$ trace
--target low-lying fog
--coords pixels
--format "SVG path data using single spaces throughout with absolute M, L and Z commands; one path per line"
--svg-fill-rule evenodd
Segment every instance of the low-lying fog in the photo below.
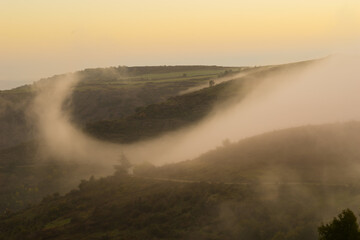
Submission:
M 158 165 L 167 163 L 171 163 L 194 158 L 207 151 L 221 145 L 224 139 L 235 141 L 265 132 L 302 125 L 360 120 L 360 83 L 359 58 L 339 56 L 316 61 L 309 66 L 297 70 L 285 71 L 267 76 L 265 80 L 242 101 L 226 108 L 214 108 L 213 112 L 204 120 L 190 127 L 151 140 L 125 145 L 108 143 L 92 138 L 75 127 L 71 122 L 64 101 L 69 97 L 78 80 L 73 75 L 55 82 L 52 86 L 43 87 L 39 94 L 34 102 L 33 112 L 38 122 L 40 138 L 43 139 L 43 153 L 73 160 L 102 162 L 110 167 L 116 162 L 123 151 L 132 162 L 148 161 Z

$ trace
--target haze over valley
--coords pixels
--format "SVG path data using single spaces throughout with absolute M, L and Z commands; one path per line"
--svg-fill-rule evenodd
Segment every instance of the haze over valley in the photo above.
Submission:
M 137 0 L 129 1 L 52 1 L 36 0 L 31 2 L 4 1 L 0 5 L 0 239 L 10 240 L 67 239 L 136 239 L 197 239 L 295 240 L 312 239 L 330 240 L 359 239 L 360 173 L 360 57 L 359 47 L 360 5 L 356 0 L 307 2 L 301 1 L 232 1 L 211 2 L 202 0 L 188 1 Z

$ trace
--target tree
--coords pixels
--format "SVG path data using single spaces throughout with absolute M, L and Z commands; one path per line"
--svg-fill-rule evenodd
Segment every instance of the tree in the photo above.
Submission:
M 213 87 L 215 85 L 215 81 L 214 80 L 210 80 L 209 83 L 209 87 Z
M 360 240 L 359 226 L 357 222 L 357 218 L 356 217 L 352 211 L 348 209 L 346 209 L 341 212 L 338 216 L 334 218 L 332 222 L 327 224 L 323 224 L 318 228 L 319 236 L 319 240 Z
M 115 170 L 116 168 L 116 173 L 121 174 L 132 174 L 132 170 L 133 166 L 124 154 L 125 153 L 122 153 L 119 159 L 119 161 L 120 165 L 114 165 Z

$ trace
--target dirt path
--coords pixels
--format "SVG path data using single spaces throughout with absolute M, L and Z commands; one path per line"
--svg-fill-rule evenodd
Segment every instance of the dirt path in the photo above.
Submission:
M 338 183 L 334 183 L 312 182 L 218 182 L 208 181 L 190 180 L 180 179 L 166 178 L 162 178 L 148 177 L 136 175 L 131 175 L 134 177 L 144 179 L 160 181 L 172 182 L 183 183 L 202 183 L 215 184 L 236 185 L 248 186 L 251 185 L 267 185 L 298 186 L 321 186 L 342 187 L 347 187 L 351 186 L 350 184 L 342 183 L 343 184 Z

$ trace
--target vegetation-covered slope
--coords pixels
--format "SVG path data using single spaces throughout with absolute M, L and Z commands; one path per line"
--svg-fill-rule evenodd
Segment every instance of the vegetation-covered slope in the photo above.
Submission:
M 360 178 L 358 165 L 360 164 L 360 122 L 350 122 L 315 126 L 308 126 L 276 131 L 253 137 L 234 143 L 226 143 L 221 147 L 204 154 L 196 159 L 168 165 L 146 171 L 146 167 L 138 169 L 139 174 L 167 178 L 199 180 L 204 181 L 239 182 L 295 183 L 300 182 L 310 183 L 345 184 L 352 184 L 358 182 Z
M 305 68 L 314 62 L 311 61 L 275 66 L 262 67 L 243 70 L 239 75 L 233 72 L 227 73 L 228 81 L 223 82 L 212 87 L 207 87 L 200 90 L 177 96 L 173 96 L 162 102 L 155 104 L 150 104 L 136 109 L 135 113 L 118 119 L 110 119 L 99 121 L 93 121 L 87 124 L 85 130 L 94 136 L 105 140 L 126 143 L 134 141 L 142 140 L 146 138 L 155 137 L 166 132 L 175 130 L 194 123 L 206 117 L 214 107 L 223 107 L 227 104 L 233 104 L 240 101 L 268 77 L 278 74 Z
M 33 129 L 34 125 L 27 121 L 28 110 L 30 106 L 31 102 L 34 98 L 35 94 L 30 86 L 25 86 L 17 88 L 10 91 L 0 91 L 0 149 L 17 145 L 18 144 L 26 142 L 32 139 Z
M 169 98 L 165 101 L 157 104 L 152 104 L 137 109 L 135 113 L 124 118 L 113 120 L 107 120 L 94 122 L 87 125 L 85 130 L 95 136 L 106 140 L 122 142 L 130 142 L 156 136 L 162 133 L 175 130 L 184 126 L 187 126 L 200 120 L 209 114 L 216 104 L 220 104 L 230 99 L 238 98 L 238 100 L 244 97 L 246 93 L 245 86 L 250 83 L 243 79 L 239 79 L 219 84 L 210 88 L 206 88 L 195 92 Z
M 72 98 L 73 109 L 72 114 L 74 120 L 82 125 L 89 122 L 104 120 L 118 119 L 133 114 L 137 108 L 164 101 L 168 98 L 177 94 L 191 87 L 197 86 L 208 82 L 209 80 L 247 70 L 247 68 L 236 68 L 213 66 L 158 66 L 156 67 L 116 67 L 104 69 L 90 69 L 82 71 L 78 75 L 81 80 L 75 89 Z
M 121 119 L 96 122 L 89 124 L 87 130 L 96 136 L 111 141 L 130 142 L 156 136 L 167 131 L 171 131 L 195 122 L 206 116 L 216 104 L 224 104 L 229 101 L 240 101 L 253 85 L 268 74 L 278 71 L 286 71 L 294 67 L 306 65 L 308 63 L 298 63 L 290 65 L 284 65 L 276 67 L 258 68 L 250 76 L 240 78 L 191 93 L 170 98 L 166 101 L 137 109 L 135 113 Z M 0 175 L 6 186 L 0 188 L 0 210 L 8 209 L 15 210 L 22 208 L 30 203 L 36 203 L 44 196 L 52 192 L 64 192 L 77 185 L 81 178 L 85 178 L 103 171 L 101 167 L 82 163 L 78 164 L 71 163 L 68 159 L 50 159 L 36 153 L 38 143 L 34 142 L 30 144 L 24 144 L 0 151 Z M 82 72 L 83 76 L 73 95 L 73 109 L 79 108 L 89 100 L 80 101 L 75 99 L 79 92 L 84 92 L 95 98 L 99 94 L 105 98 L 110 95 L 108 91 L 126 90 L 128 85 L 144 86 L 148 78 L 158 79 L 152 82 L 160 88 L 161 84 L 168 82 L 176 85 L 178 90 L 187 88 L 184 78 L 207 74 L 212 77 L 216 71 L 217 75 L 233 74 L 236 69 L 232 69 L 218 67 L 189 66 L 191 67 L 145 67 L 129 68 L 123 67 L 106 70 L 102 69 L 86 70 Z M 89 114 L 95 118 L 106 117 L 106 113 L 101 113 L 103 108 L 89 103 Z M 111 95 L 106 105 L 107 109 L 115 107 L 117 112 L 121 113 L 124 109 L 111 100 Z M 16 90 L 31 95 L 33 90 L 29 87 L 24 87 Z M 148 77 L 142 80 L 136 80 L 137 76 Z M 124 98 L 121 94 L 115 94 L 113 97 Z M 26 128 L 22 134 L 28 134 L 30 130 Z M 53 79 L 42 80 L 50 84 Z M 74 119 L 81 119 L 80 115 L 74 115 Z M 15 89 L 6 93 L 15 94 Z M 20 135 L 20 139 L 25 141 L 24 136 Z M 124 76 L 130 79 L 124 81 Z M 175 79 L 168 80 L 169 76 Z M 8 136 L 12 137 L 11 130 Z M 163 94 L 169 94 L 166 90 Z M 197 80 L 190 84 L 195 84 Z
M 78 163 L 61 159 L 51 158 L 46 158 L 39 156 L 37 149 L 38 147 L 36 142 L 30 142 L 0 151 L 0 213 L 7 211 L 15 211 L 23 208 L 31 204 L 40 202 L 43 197 L 56 192 L 65 193 L 77 186 L 81 179 L 86 179 L 91 175 L 95 175 L 105 171 L 104 167 L 100 164 Z
M 90 121 L 97 121 L 107 119 L 117 119 L 134 113 L 136 108 L 163 101 L 169 97 L 173 96 L 190 87 L 197 86 L 217 77 L 235 73 L 246 68 L 235 68 L 211 66 L 160 66 L 158 67 L 121 67 L 89 69 L 70 74 L 72 76 L 76 76 L 80 80 L 72 95 L 72 110 L 71 112 L 72 118 L 78 125 L 84 125 Z M 28 115 L 31 110 L 32 102 L 37 93 L 36 84 L 16 88 L 11 90 L 0 91 L 0 149 L 17 145 L 33 139 L 35 134 L 33 119 L 29 119 Z M 43 84 L 52 84 L 55 80 L 67 77 L 67 75 L 59 75 L 50 78 L 39 80 Z
M 264 192 L 254 187 L 220 184 L 198 183 L 179 183 L 139 179 L 135 177 L 116 176 L 98 180 L 91 180 L 80 184 L 79 190 L 75 190 L 63 197 L 54 196 L 44 199 L 40 205 L 15 214 L 9 214 L 0 219 L 0 237 L 7 239 L 176 239 L 283 239 L 316 239 L 316 226 L 321 219 L 322 211 L 330 207 L 323 202 L 315 201 L 305 203 L 311 197 L 299 196 L 298 192 L 290 187 L 284 187 L 278 190 L 279 197 L 276 201 L 263 196 Z M 316 194 L 319 188 L 312 190 L 321 201 L 327 198 L 326 194 Z M 326 190 L 336 191 L 337 194 L 346 192 L 342 189 L 327 188 Z
M 119 67 L 88 69 L 70 74 L 60 75 L 41 80 L 35 83 L 10 90 L 0 91 L 0 149 L 2 149 L 33 140 L 36 135 L 36 125 L 31 117 L 32 103 L 38 91 L 37 84 L 51 84 L 57 80 L 68 77 L 74 77 L 80 79 L 71 96 L 71 109 L 70 114 L 73 122 L 82 127 L 90 124 L 89 130 L 99 137 L 122 142 L 139 140 L 142 136 L 137 133 L 133 134 L 122 133 L 123 129 L 149 129 L 149 126 L 154 126 L 150 132 L 144 132 L 145 137 L 154 136 L 158 133 L 184 126 L 193 120 L 198 120 L 205 116 L 217 101 L 227 100 L 237 94 L 240 98 L 244 96 L 245 88 L 239 93 L 235 93 L 243 84 L 236 84 L 234 89 L 222 87 L 225 94 L 221 96 L 221 91 L 214 90 L 208 91 L 208 94 L 188 95 L 187 102 L 175 97 L 186 90 L 201 86 L 206 86 L 210 80 L 225 77 L 229 79 L 236 78 L 242 82 L 246 80 L 250 82 L 255 79 L 259 81 L 269 75 L 281 71 L 289 71 L 297 68 L 301 68 L 313 63 L 313 61 L 304 62 L 274 66 L 269 66 L 252 68 L 248 67 L 191 66 L 126 67 Z M 165 111 L 164 115 L 159 118 L 160 111 Z M 189 114 L 188 110 L 196 110 Z M 180 114 L 186 109 L 186 114 Z M 196 105 L 195 109 L 192 109 L 192 105 Z M 183 117 L 187 114 L 189 119 Z M 169 97 L 173 98 L 166 102 Z M 168 109 L 172 108 L 171 114 Z M 239 72 L 243 77 L 238 76 Z M 132 115 L 129 120 L 125 120 Z
M 126 175 L 120 171 L 113 176 L 97 180 L 91 179 L 80 184 L 79 189 L 61 197 L 57 196 L 47 197 L 41 204 L 17 213 L 6 213 L 0 220 L 0 236 L 6 239 L 186 239 L 317 239 L 317 226 L 343 208 L 354 208 L 359 205 L 360 187 L 358 183 L 357 166 L 360 160 L 360 122 L 352 122 L 344 124 L 331 124 L 319 126 L 308 126 L 272 132 L 230 144 L 206 153 L 198 159 L 161 167 L 139 166 L 135 168 L 135 174 L 131 176 Z
M 103 168 L 94 164 L 86 164 L 86 161 L 80 164 L 74 164 L 68 159 L 54 159 L 38 154 L 37 148 L 39 144 L 36 140 L 31 142 L 27 142 L 7 149 L 0 150 L 0 176 L 3 181 L 0 184 L 3 185 L 0 189 L 0 211 L 6 209 L 17 210 L 24 207 L 28 204 L 37 202 L 48 194 L 55 192 L 62 192 L 69 191 L 72 187 L 76 187 L 82 178 L 86 178 L 92 175 L 103 174 Z M 91 93 L 84 90 L 91 84 L 96 85 L 98 89 L 91 96 L 96 98 L 97 94 L 103 94 L 110 101 L 106 105 L 107 108 L 115 107 L 117 112 L 126 114 L 125 109 L 113 102 L 111 96 L 108 96 L 108 91 L 116 91 L 116 84 L 113 82 L 114 88 L 106 87 L 106 83 L 101 82 L 101 79 L 112 79 L 108 76 L 99 76 L 95 73 L 105 71 L 107 75 L 109 70 L 98 69 L 83 71 L 90 76 L 84 77 L 75 90 L 73 104 L 74 109 L 81 108 L 81 104 L 88 102 L 86 100 L 76 103 L 77 91 L 84 91 L 90 94 Z M 207 69 L 203 74 L 207 73 L 213 75 L 214 71 L 218 71 L 224 68 L 218 67 L 198 67 L 154 67 L 149 69 L 155 71 L 152 77 L 166 77 L 172 73 L 177 77 L 178 72 L 172 72 L 172 69 L 187 70 L 187 74 L 198 74 Z M 9 121 L 9 125 L 14 124 L 15 129 L 19 129 L 23 126 L 25 129 L 19 136 L 22 141 L 26 140 L 25 136 L 31 137 L 32 135 L 26 127 L 26 120 L 23 108 L 20 108 L 19 113 L 22 117 L 22 122 L 17 125 L 13 122 Z M 197 109 L 206 105 L 201 102 L 193 102 L 186 100 L 192 98 L 187 95 L 177 97 L 179 103 L 183 103 L 183 110 L 187 106 Z M 135 128 L 129 128 L 127 133 L 128 137 L 123 139 L 128 142 L 136 137 L 136 139 L 145 139 L 148 135 L 144 132 L 137 132 Z M 28 108 L 34 93 L 30 87 L 25 87 L 17 90 L 20 94 L 29 94 L 29 98 L 24 99 L 24 103 Z M 177 125 L 172 125 L 161 129 L 149 126 L 148 131 L 154 134 L 158 134 L 165 130 L 172 130 L 176 129 Z M 90 111 L 93 117 L 107 116 L 101 112 L 103 109 L 90 104 L 88 105 L 94 108 Z M 131 119 L 139 118 L 134 113 L 129 119 L 128 123 L 135 124 L 145 124 L 150 121 L 145 118 L 132 121 Z M 208 88 L 195 93 L 198 99 L 206 99 Z M 223 91 L 218 87 L 210 90 L 214 96 L 220 95 Z M 164 104 L 162 103 L 151 105 L 150 112 L 153 110 L 155 115 L 160 113 L 151 108 L 158 108 Z M 171 80 L 180 86 L 178 90 L 187 88 L 181 84 L 182 80 Z M 181 115 L 180 110 L 172 120 L 181 122 Z M 9 142 L 12 138 L 12 127 L 10 126 L 5 136 L 9 136 Z M 153 94 L 159 97 L 171 93 L 165 89 L 163 94 Z M 149 71 L 140 67 L 136 70 L 141 73 Z M 46 79 L 44 84 L 48 84 L 57 79 Z M 15 90 L 5 93 L 12 97 L 15 93 Z M 141 96 L 132 95 L 130 92 L 128 97 L 136 98 Z M 123 99 L 127 98 L 116 93 L 115 96 Z M 210 111 L 210 104 L 203 110 Z M 194 122 L 197 119 L 190 119 L 186 123 Z M 161 79 L 158 87 L 161 88 L 161 82 L 167 80 Z M 119 68 L 125 71 L 133 68 Z M 133 85 L 141 85 L 141 82 L 140 82 Z M 122 91 L 127 91 L 125 86 Z M 127 107 L 134 108 L 131 104 Z M 165 110 L 164 115 L 169 114 Z M 80 117 L 76 114 L 74 118 Z

